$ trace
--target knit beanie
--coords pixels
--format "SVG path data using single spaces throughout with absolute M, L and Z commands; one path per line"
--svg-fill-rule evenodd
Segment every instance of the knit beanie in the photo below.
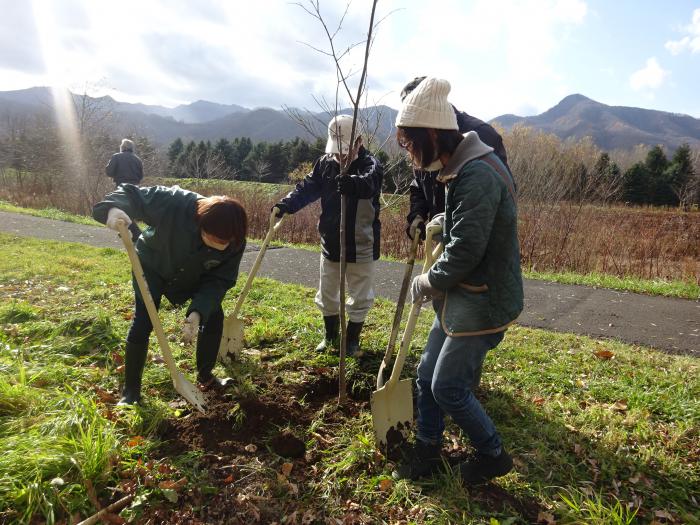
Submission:
M 447 99 L 451 86 L 447 80 L 427 76 L 404 100 L 401 108 L 398 113 L 395 124 L 396 126 L 454 130 L 459 130 L 454 109 Z

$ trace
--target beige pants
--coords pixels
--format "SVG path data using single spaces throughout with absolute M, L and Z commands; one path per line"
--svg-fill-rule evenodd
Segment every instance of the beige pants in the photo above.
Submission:
M 367 263 L 347 263 L 346 268 L 346 302 L 348 319 L 353 322 L 364 322 L 368 312 L 374 301 L 373 279 L 374 275 L 374 262 Z M 321 255 L 320 260 L 320 278 L 319 289 L 315 297 L 315 302 L 324 316 L 338 315 L 340 311 L 340 263 L 330 261 Z

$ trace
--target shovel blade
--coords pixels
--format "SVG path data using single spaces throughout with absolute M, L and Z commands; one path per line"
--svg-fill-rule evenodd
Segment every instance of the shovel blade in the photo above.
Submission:
M 205 413 L 205 399 L 203 393 L 193 384 L 188 380 L 179 371 L 173 379 L 174 388 L 183 398 L 201 413 Z
M 406 440 L 413 424 L 413 412 L 412 379 L 406 379 L 397 382 L 393 385 L 386 385 L 372 393 L 371 401 L 372 418 L 375 437 L 379 449 L 386 452 L 388 458 Z
M 224 322 L 221 342 L 218 355 L 221 362 L 229 364 L 239 356 L 244 346 L 244 320 L 237 318 L 227 319 Z

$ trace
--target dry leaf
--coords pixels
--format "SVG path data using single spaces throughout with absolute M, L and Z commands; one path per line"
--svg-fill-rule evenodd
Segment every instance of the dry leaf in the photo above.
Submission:
M 186 486 L 187 482 L 187 478 L 182 477 L 180 480 L 174 481 L 168 480 L 160 482 L 157 486 L 161 489 L 166 489 L 178 491 L 179 490 Z
M 626 400 L 620 400 L 616 402 L 615 402 L 610 408 L 615 411 L 623 412 L 627 411 L 628 407 L 627 402 Z
M 116 367 L 115 371 L 118 373 L 123 373 L 125 369 L 125 365 L 121 365 L 117 367 Z
M 388 492 L 392 489 L 393 485 L 393 481 L 392 480 L 387 478 L 388 479 L 382 479 L 379 483 L 379 487 L 380 491 L 384 492 Z
M 117 352 L 113 352 L 111 355 L 113 361 L 118 365 L 120 365 L 124 363 L 124 360 L 121 354 Z
M 249 444 L 244 447 L 244 450 L 251 453 L 255 453 L 257 450 L 257 446 L 254 444 Z
M 667 520 L 673 522 L 674 520 L 673 516 L 667 511 L 663 510 L 658 510 L 654 512 L 655 517 Z
M 234 477 L 231 473 L 230 475 L 226 477 L 223 481 L 224 483 L 229 484 L 234 482 Z
M 135 447 L 141 444 L 144 440 L 145 439 L 141 436 L 136 436 L 128 440 L 127 445 L 130 447 Z
M 541 397 L 534 397 L 532 400 L 532 402 L 536 405 L 541 405 L 545 402 L 545 398 Z
M 281 470 L 282 474 L 286 477 L 289 477 L 292 471 L 293 467 L 293 463 L 286 462 L 281 466 Z
M 553 514 L 541 511 L 538 514 L 537 519 L 537 523 L 544 523 L 547 525 L 556 525 L 556 521 L 553 515 Z
M 599 350 L 594 352 L 594 355 L 600 359 L 604 360 L 608 360 L 614 357 L 614 353 L 608 350 Z

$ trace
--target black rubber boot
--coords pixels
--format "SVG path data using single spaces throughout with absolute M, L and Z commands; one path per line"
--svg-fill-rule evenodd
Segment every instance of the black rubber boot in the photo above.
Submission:
M 424 477 L 429 476 L 438 471 L 444 465 L 441 456 L 441 447 L 437 444 L 428 444 L 418 439 L 410 450 L 406 453 L 402 462 L 392 474 L 395 479 L 404 479 L 417 480 Z
M 498 456 L 477 453 L 474 457 L 459 465 L 462 481 L 465 485 L 473 485 L 485 483 L 494 478 L 502 476 L 511 471 L 513 467 L 513 462 L 511 457 L 503 448 Z
M 196 348 L 196 361 L 198 374 L 197 379 L 198 383 L 205 389 L 214 388 L 222 388 L 227 386 L 232 382 L 232 378 L 217 378 L 212 372 L 216 363 L 223 329 L 224 316 L 223 311 L 220 307 L 210 314 L 209 318 L 198 334 Z
M 331 347 L 337 347 L 339 341 L 340 319 L 340 315 L 335 315 L 331 316 L 323 316 L 325 332 L 324 338 L 316 348 L 316 352 L 325 352 Z
M 142 376 L 146 360 L 148 347 L 148 342 L 144 343 L 132 343 L 127 341 L 125 351 L 125 383 L 121 398 L 117 405 L 131 405 L 137 403 L 141 400 L 141 388 Z
M 360 353 L 360 334 L 362 330 L 364 322 L 355 322 L 349 321 L 347 327 L 347 355 L 352 356 Z

